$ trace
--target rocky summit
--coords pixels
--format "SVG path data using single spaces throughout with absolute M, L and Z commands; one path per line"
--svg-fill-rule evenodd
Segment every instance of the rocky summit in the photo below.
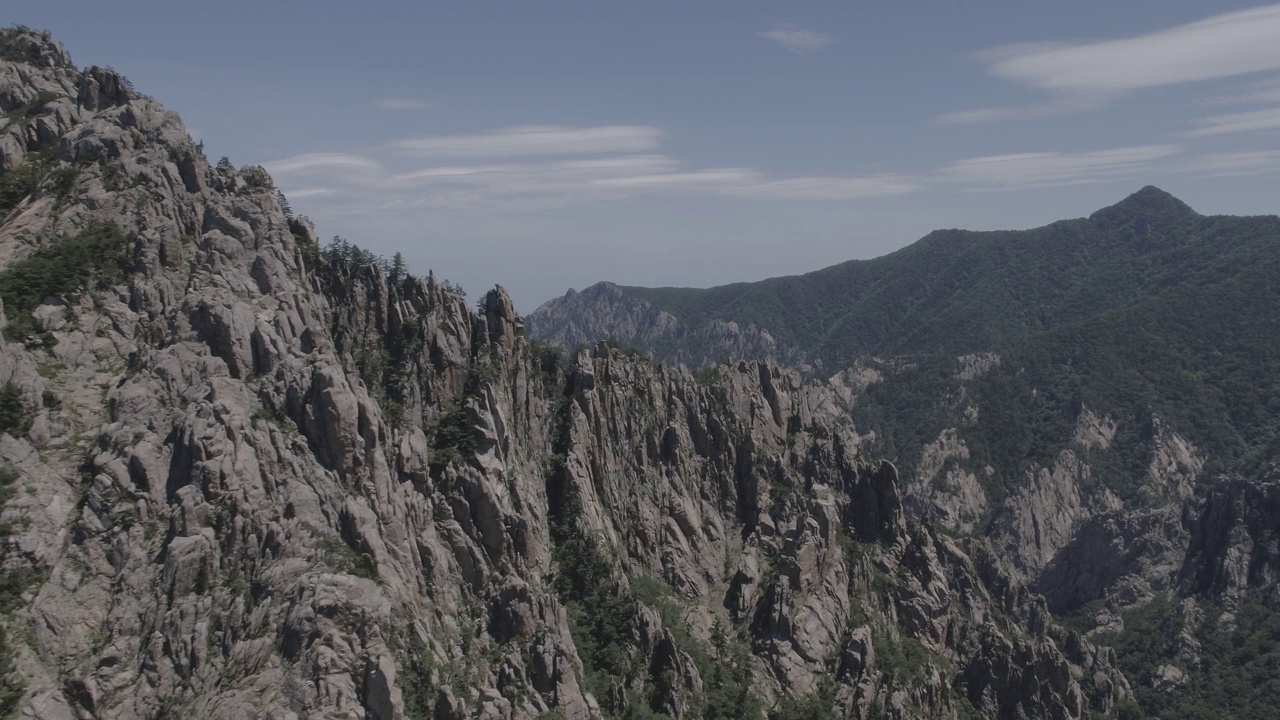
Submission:
M 1178 688 L 1215 655 L 1199 624 L 1168 639 L 1178 659 L 1128 675 L 1095 624 L 1062 624 L 1055 613 L 1105 597 L 1123 578 L 1138 596 L 1177 577 L 1239 600 L 1229 622 L 1251 629 L 1268 618 L 1246 591 L 1276 579 L 1276 481 L 1242 477 L 1198 489 L 1205 458 L 1172 424 L 1147 421 L 1142 483 L 1123 493 L 1096 482 L 1090 452 L 1123 444 L 1131 417 L 1080 409 L 1066 448 L 1015 484 L 987 484 L 986 447 L 966 434 L 964 398 L 923 450 L 891 463 L 849 413 L 849 403 L 910 374 L 909 362 L 866 362 L 817 383 L 766 358 L 725 363 L 695 374 L 603 341 L 568 350 L 533 339 L 501 286 L 471 304 L 455 287 L 340 241 L 321 246 L 310 222 L 294 215 L 263 169 L 207 160 L 178 117 L 107 68 L 78 69 L 50 36 L 20 28 L 0 31 L 0 500 L 0 713 L 23 718 L 563 718 L 1074 718 L 1141 716 L 1136 690 L 1155 681 Z M 1201 601 L 1164 597 L 1163 614 L 1123 615 L 1115 605 L 1089 606 L 1112 624 L 1158 627 L 1169 617 L 1228 622 Z M 966 388 L 1011 366 L 1009 358 L 970 354 L 949 378 Z M 725 326 L 744 348 L 770 340 Z

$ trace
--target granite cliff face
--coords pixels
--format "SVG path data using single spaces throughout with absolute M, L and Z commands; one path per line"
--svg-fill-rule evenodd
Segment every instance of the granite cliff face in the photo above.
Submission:
M 1097 642 L 1130 648 L 1119 659 L 1145 710 L 1155 716 L 1182 707 L 1189 717 L 1208 717 L 1194 699 L 1227 692 L 1214 663 L 1239 663 L 1241 658 L 1203 658 L 1197 649 L 1214 641 L 1241 644 L 1251 631 L 1236 627 L 1233 617 L 1250 607 L 1262 623 L 1273 622 L 1280 591 L 1276 573 L 1277 471 L 1273 461 L 1252 472 L 1241 462 L 1234 467 L 1190 441 L 1157 413 L 1116 418 L 1079 405 L 1060 445 L 1028 432 L 1025 436 L 1042 442 L 1038 457 L 1009 482 L 1008 466 L 997 472 L 984 422 L 1010 427 L 990 418 L 1002 409 L 988 405 L 969 356 L 948 364 L 956 373 L 934 399 L 925 403 L 929 416 L 914 427 L 926 442 L 914 450 L 901 435 L 888 441 L 909 460 L 900 482 L 907 516 L 986 544 L 1004 571 L 1045 597 L 1050 611 Z M 917 370 L 874 362 L 814 384 L 813 393 L 827 400 L 826 414 L 847 419 L 887 395 L 908 390 L 896 382 L 917 383 Z M 864 427 L 855 436 L 859 450 L 870 453 L 887 442 Z M 1141 639 L 1143 633 L 1170 634 L 1176 644 Z M 1272 696 L 1256 688 L 1247 702 L 1262 703 Z M 943 426 L 934 438 L 922 432 L 932 424 Z M 1158 612 L 1158 627 L 1125 620 L 1150 620 Z M 986 359 L 988 373 L 1002 365 L 993 358 Z M 1031 372 L 1017 367 L 1004 369 L 1012 374 Z M 1034 396 L 1017 399 L 1034 407 Z
M 701 379 L 601 345 L 566 355 L 529 340 L 507 294 L 496 287 L 475 308 L 442 283 L 386 271 L 350 247 L 321 250 L 308 222 L 288 216 L 262 169 L 209 164 L 177 118 L 108 69 L 77 70 L 49 36 L 9 29 L 0 44 L 0 176 L 7 198 L 0 230 L 0 270 L 8 283 L 0 359 L 0 461 L 5 481 L 0 702 L 20 717 L 518 718 L 670 715 L 677 718 L 763 716 L 1076 718 L 1113 711 L 1129 694 L 1110 652 L 1053 623 L 1045 601 L 1008 574 L 984 542 L 952 538 L 905 516 L 895 466 L 859 455 L 856 436 L 828 419 L 829 400 L 770 362 L 742 362 Z M 1227 567 L 1205 567 L 1205 582 L 1232 582 L 1243 564 L 1270 573 L 1265 548 Z M 1223 509 L 1221 522 L 1197 536 L 1203 545 L 1252 517 Z M 84 247 L 113 259 L 87 268 L 74 265 Z

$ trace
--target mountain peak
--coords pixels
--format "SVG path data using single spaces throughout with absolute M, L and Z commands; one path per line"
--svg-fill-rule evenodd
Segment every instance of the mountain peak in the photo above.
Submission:
M 1191 207 L 1166 191 L 1149 184 L 1115 204 L 1095 212 L 1089 219 L 1093 222 L 1108 225 L 1116 225 L 1135 220 L 1144 220 L 1148 222 L 1164 222 L 1181 220 L 1199 215 Z
M 61 44 L 53 40 L 50 31 L 38 31 L 22 26 L 0 27 L 0 59 L 30 64 L 39 67 L 60 68 L 75 68 L 69 54 Z

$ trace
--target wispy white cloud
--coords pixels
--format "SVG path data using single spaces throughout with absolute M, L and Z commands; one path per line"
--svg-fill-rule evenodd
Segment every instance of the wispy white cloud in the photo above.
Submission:
M 992 74 L 1020 83 L 1050 89 L 1128 90 L 1226 77 L 1280 68 L 1280 5 L 1271 5 L 1213 16 L 1200 21 L 1130 38 L 1075 45 L 1022 45 L 995 49 L 984 54 Z
M 854 200 L 908 194 L 934 186 L 962 186 L 967 190 L 1017 189 L 1136 178 L 1183 149 L 1175 144 L 1158 144 L 1078 152 L 1036 152 L 975 157 L 954 162 L 918 176 L 890 173 L 860 176 L 818 176 L 774 177 L 750 167 L 693 168 L 661 152 L 622 152 L 618 149 L 655 146 L 663 135 L 659 129 L 643 126 L 607 126 L 598 128 L 552 129 L 522 127 L 475 135 L 424 137 L 392 143 L 367 155 L 339 153 L 306 154 L 265 164 L 290 197 L 320 196 L 330 211 L 358 214 L 425 209 L 454 216 L 508 216 L 661 195 L 804 201 Z M 1184 164 L 1184 169 L 1216 173 L 1263 161 L 1242 156 L 1201 159 L 1200 165 Z M 419 157 L 403 151 L 408 142 L 423 152 L 455 157 Z M 573 151 L 599 153 L 592 157 L 572 157 Z M 545 133 L 552 137 L 529 140 L 524 136 Z
M 801 177 L 757 183 L 740 189 L 736 195 L 797 199 L 831 200 L 868 198 L 907 194 L 921 189 L 921 184 L 911 179 L 900 175 L 885 174 L 863 177 Z
M 1205 154 L 1192 158 L 1188 164 L 1189 169 L 1221 175 L 1253 174 L 1275 170 L 1280 170 L 1280 150 L 1259 150 L 1238 152 Z
M 1224 134 L 1280 130 L 1280 107 L 1207 117 L 1198 121 L 1202 127 L 1181 133 L 1186 137 L 1204 137 Z
M 569 207 L 605 204 L 647 196 L 690 196 L 787 201 L 846 201 L 909 194 L 933 188 L 958 187 L 964 190 L 1013 190 L 1099 182 L 1143 180 L 1155 171 L 1212 175 L 1269 172 L 1280 167 L 1280 149 L 1196 155 L 1175 144 L 1156 144 L 1072 152 L 1050 151 L 992 155 L 962 159 L 913 176 L 897 173 L 851 176 L 772 177 L 758 169 L 746 167 L 691 168 L 676 158 L 657 152 L 604 154 L 593 157 L 565 157 L 567 151 L 538 156 L 534 151 L 547 145 L 511 143 L 510 156 L 466 158 L 443 163 L 444 158 L 418 159 L 399 150 L 405 142 L 395 142 L 369 154 L 331 153 L 305 154 L 264 164 L 291 198 L 319 197 L 329 212 L 369 216 L 383 212 L 430 210 L 434 217 L 512 217 Z M 412 140 L 426 147 L 443 147 L 458 153 L 497 153 L 497 146 L 458 138 L 490 138 L 514 133 L 502 132 Z M 567 138 L 610 137 L 609 128 L 582 128 L 562 133 Z M 657 128 L 649 128 L 643 143 L 624 141 L 614 147 L 648 145 L 662 136 Z M 1226 120 L 1213 127 L 1232 126 Z
M 311 170 L 324 169 L 379 171 L 382 167 L 379 163 L 365 156 L 345 153 L 309 153 L 277 161 L 268 162 L 263 165 L 271 174 L 287 175 Z
M 1080 112 L 1095 109 L 1105 104 L 1115 94 L 1102 92 L 1073 92 L 1069 93 L 1059 93 L 1048 101 L 1034 105 L 1003 107 L 981 108 L 946 113 L 937 117 L 936 122 L 943 125 L 1026 120 Z
M 676 190 L 695 191 L 702 189 L 709 189 L 713 191 L 725 191 L 731 188 L 758 183 L 761 179 L 761 174 L 752 170 L 741 168 L 723 168 L 692 171 L 605 178 L 592 181 L 597 187 L 620 188 L 637 191 L 672 191 Z
M 558 126 L 529 125 L 513 127 L 482 134 L 422 137 L 398 141 L 392 146 L 398 151 L 418 157 L 464 157 L 481 158 L 550 155 L 593 154 L 642 152 L 656 148 L 661 143 L 662 133 L 658 128 L 647 126 L 605 126 L 581 128 Z
M 1161 144 L 1072 153 L 1040 152 L 977 157 L 959 161 L 945 166 L 936 173 L 936 178 L 942 182 L 963 183 L 977 189 L 1006 189 L 1022 187 L 1041 187 L 1113 180 L 1132 176 L 1149 167 L 1155 161 L 1175 155 L 1182 151 L 1178 145 Z
M 1248 83 L 1232 92 L 1229 92 L 1205 99 L 1206 104 L 1213 105 L 1239 105 L 1280 104 L 1280 78 L 1272 77 L 1265 80 Z
M 391 97 L 387 98 L 379 98 L 375 100 L 375 105 L 381 108 L 391 110 L 421 110 L 431 107 L 431 103 L 425 100 L 414 98 L 400 98 Z
M 515 128 L 477 135 L 425 137 L 395 142 L 374 154 L 307 154 L 268 163 L 267 168 L 290 197 L 324 194 L 326 206 L 355 213 L 426 208 L 447 213 L 511 214 L 622 200 L 647 195 L 690 195 L 783 200 L 840 200 L 904 194 L 921 189 L 917 183 L 896 175 L 773 178 L 753 168 L 691 168 L 666 154 L 630 150 L 653 150 L 663 136 L 659 129 L 645 126 L 611 126 L 575 129 L 539 126 Z M 565 157 L 577 153 L 597 153 L 598 157 Z
M 758 36 L 769 40 L 793 53 L 804 54 L 815 52 L 835 43 L 835 38 L 828 34 L 799 28 L 792 25 L 781 25 L 772 30 L 757 33 Z
M 316 187 L 300 187 L 289 190 L 288 197 L 292 200 L 329 195 L 333 195 L 336 191 L 332 188 Z
M 594 181 L 598 187 L 621 188 L 636 192 L 700 192 L 732 197 L 804 200 L 845 200 L 906 194 L 922 189 L 918 183 L 902 176 L 894 175 L 880 175 L 861 177 L 799 177 L 771 180 L 759 171 L 743 168 L 716 169 L 611 178 Z
M 986 108 L 948 113 L 937 118 L 940 123 L 953 123 L 1027 119 L 1092 109 L 1121 94 L 1138 89 L 1239 76 L 1258 72 L 1280 70 L 1280 3 L 1213 16 L 1199 21 L 1133 37 L 1087 43 L 1045 43 L 1002 46 L 976 54 L 991 75 L 1025 86 L 1047 90 L 1057 94 L 1050 102 L 1018 108 Z

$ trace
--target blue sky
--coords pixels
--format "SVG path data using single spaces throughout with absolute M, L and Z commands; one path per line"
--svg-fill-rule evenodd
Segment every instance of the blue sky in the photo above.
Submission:
M 51 29 L 79 64 L 111 65 L 183 117 L 210 157 L 267 166 L 298 212 L 311 216 L 322 238 L 340 234 L 382 255 L 402 251 L 416 273 L 433 269 L 475 294 L 498 282 L 509 288 L 523 312 L 568 289 L 606 279 L 626 284 L 702 286 L 802 272 L 903 247 L 934 228 L 1017 229 L 1088 214 L 1147 184 L 1160 185 L 1204 213 L 1271 214 L 1280 209 L 1280 5 L 1175 0 L 1055 3 L 1016 1 L 787 2 L 767 0 L 605 3 L 589 1 L 413 3 L 251 2 L 18 2 L 8 2 L 0 21 Z

